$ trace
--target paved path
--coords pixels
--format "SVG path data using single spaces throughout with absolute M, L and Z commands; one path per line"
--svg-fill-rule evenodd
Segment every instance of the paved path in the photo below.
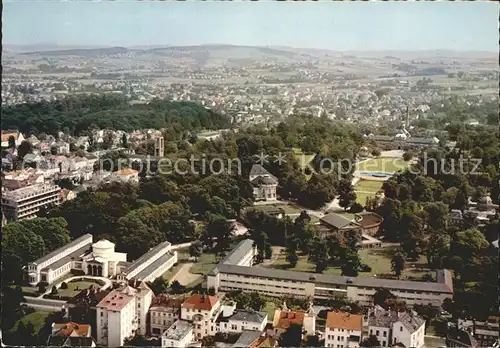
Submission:
M 189 270 L 193 264 L 193 263 L 189 262 L 191 263 L 186 263 L 182 264 L 181 268 L 177 271 L 175 275 L 171 277 L 169 281 L 170 283 L 174 281 L 175 280 L 179 281 L 180 284 L 185 286 L 193 282 L 202 276 L 198 274 L 193 274 L 189 272 Z

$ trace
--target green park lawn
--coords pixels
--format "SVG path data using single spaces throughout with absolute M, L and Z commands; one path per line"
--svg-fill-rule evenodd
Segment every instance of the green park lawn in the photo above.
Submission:
M 67 289 L 63 289 L 59 288 L 58 290 L 58 294 L 57 295 L 61 297 L 69 297 L 71 298 L 75 296 L 80 292 L 85 289 L 89 289 L 88 288 L 93 285 L 95 288 L 99 288 L 100 286 L 97 282 L 89 281 L 78 281 L 76 282 L 71 282 L 67 283 L 68 287 Z
M 27 325 L 29 323 L 33 324 L 34 333 L 38 333 L 43 327 L 45 324 L 47 317 L 54 312 L 48 311 L 35 311 L 35 312 L 28 314 L 23 317 L 16 323 L 12 329 L 12 331 L 16 331 L 19 324 L 20 323 L 24 323 L 22 324 Z
M 265 213 L 270 211 L 274 211 L 278 208 L 283 210 L 285 214 L 285 215 L 294 214 L 300 214 L 301 210 L 300 208 L 293 204 L 282 204 L 279 203 L 275 204 L 269 204 L 253 206 L 249 209 L 259 210 Z
M 205 275 L 211 271 L 213 267 L 217 264 L 217 261 L 215 255 L 211 253 L 204 253 L 198 258 L 198 262 L 194 263 L 189 270 L 190 273 L 194 274 L 198 274 Z
M 361 180 L 355 185 L 356 197 L 356 202 L 364 206 L 366 202 L 367 197 L 374 197 L 381 188 L 384 182 L 379 181 Z
M 375 158 L 361 163 L 356 166 L 359 171 L 379 171 L 393 173 L 405 168 L 408 167 L 408 162 L 406 162 L 400 158 Z
M 359 250 L 359 255 L 362 263 L 368 265 L 372 268 L 371 272 L 360 272 L 358 276 L 372 276 L 378 274 L 384 274 L 391 273 L 391 257 L 394 252 L 395 246 L 389 246 L 384 248 L 364 249 Z M 273 263 L 261 267 L 307 272 L 315 273 L 315 265 L 311 263 L 307 260 L 307 256 L 303 255 L 299 255 L 299 260 L 295 268 L 291 268 L 283 252 Z M 411 276 L 414 277 L 418 277 L 428 272 L 419 269 L 427 267 L 425 256 L 421 256 L 420 260 L 416 262 L 407 262 L 406 268 L 403 272 L 402 278 Z M 341 275 L 341 270 L 337 267 L 329 267 L 322 273 L 326 274 Z M 411 266 L 415 263 L 415 267 Z

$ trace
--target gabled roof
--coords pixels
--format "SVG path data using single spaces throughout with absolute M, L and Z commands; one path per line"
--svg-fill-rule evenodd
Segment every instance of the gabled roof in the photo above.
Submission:
M 330 213 L 320 218 L 320 221 L 333 227 L 337 229 L 340 229 L 352 224 L 360 226 L 359 224 L 348 219 L 340 215 L 334 213 Z
M 86 337 L 90 336 L 90 325 L 84 324 L 80 324 L 73 322 L 66 323 L 54 323 L 52 329 L 52 335 L 57 336 L 70 337 L 68 336 L 77 337 Z
M 260 164 L 254 164 L 251 169 L 250 172 L 249 176 L 273 176 Z
M 278 183 L 278 182 L 273 176 L 267 175 L 269 176 L 259 176 L 253 179 L 251 182 L 254 185 L 274 185 Z
M 303 325 L 304 319 L 306 313 L 301 311 L 276 310 L 275 310 L 273 325 L 274 328 L 284 329 L 288 329 L 293 324 Z
M 331 329 L 333 328 L 360 331 L 362 330 L 363 322 L 363 315 L 357 315 L 344 312 L 332 312 L 327 313 L 326 327 Z
M 219 301 L 218 297 L 214 296 L 205 295 L 199 294 L 194 294 L 186 300 L 181 306 L 183 308 L 195 309 L 211 311 L 213 307 L 217 306 L 216 305 Z

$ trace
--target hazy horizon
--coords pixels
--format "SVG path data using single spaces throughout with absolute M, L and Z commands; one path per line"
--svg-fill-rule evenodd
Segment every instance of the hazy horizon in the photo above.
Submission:
M 50 46 L 65 48 L 135 47 L 220 45 L 283 47 L 343 51 L 471 51 L 498 52 L 498 10 L 500 5 L 495 2 L 417 2 L 410 3 L 392 2 L 377 3 L 373 2 L 292 2 L 119 2 L 74 2 L 28 1 L 3 1 L 3 44 L 10 46 Z

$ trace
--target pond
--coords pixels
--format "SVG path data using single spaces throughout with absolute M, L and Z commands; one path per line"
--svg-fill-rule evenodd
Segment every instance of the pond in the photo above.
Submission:
M 362 176 L 369 176 L 377 178 L 385 178 L 393 176 L 393 173 L 377 171 L 364 171 L 360 172 L 361 177 Z

